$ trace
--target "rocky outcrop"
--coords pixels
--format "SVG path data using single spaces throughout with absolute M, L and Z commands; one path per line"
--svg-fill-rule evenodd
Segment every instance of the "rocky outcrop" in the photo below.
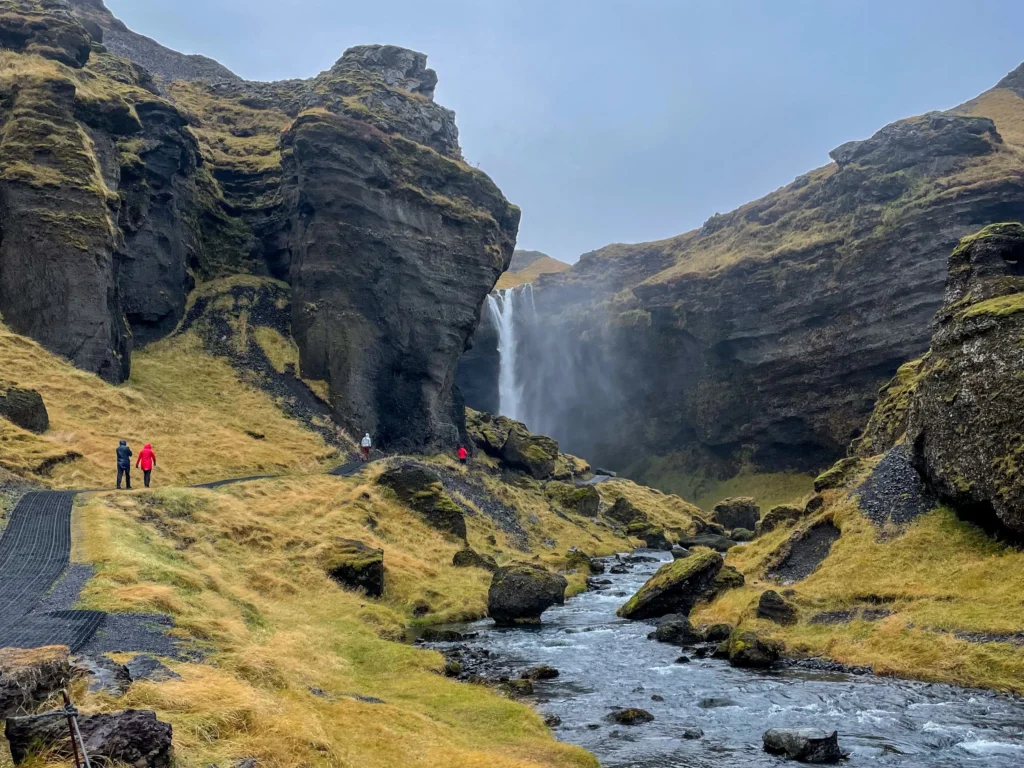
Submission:
M 84 748 L 91 760 L 131 765 L 137 768 L 169 768 L 172 760 L 172 726 L 157 719 L 154 712 L 146 710 L 125 710 L 120 712 L 79 716 L 78 723 Z M 5 730 L 14 764 L 20 764 L 34 754 L 43 751 L 70 761 L 73 755 L 67 722 L 61 718 L 41 720 L 8 720 Z
M 445 492 L 439 476 L 433 471 L 425 467 L 413 464 L 407 464 L 388 469 L 379 476 L 377 483 L 393 491 L 399 500 L 421 514 L 427 524 L 462 541 L 466 540 L 466 524 L 462 509 Z
M 526 421 L 570 450 L 641 479 L 663 473 L 664 462 L 648 465 L 644 457 L 669 454 L 679 478 L 673 489 L 695 489 L 700 479 L 728 477 L 743 469 L 819 471 L 839 458 L 863 428 L 879 387 L 904 363 L 919 356 L 929 346 L 931 318 L 942 303 L 946 256 L 960 238 L 987 223 L 1024 218 L 1024 185 L 1016 126 L 1024 116 L 1024 100 L 1004 82 L 998 90 L 949 113 L 933 113 L 892 124 L 870 138 L 836 149 L 834 163 L 797 178 L 792 184 L 727 214 L 713 216 L 698 230 L 659 242 L 606 248 L 583 256 L 568 272 L 535 281 L 536 328 L 519 333 L 524 355 L 533 361 L 523 382 L 525 400 L 537 405 Z M 598 419 L 577 418 L 583 403 Z
M 470 567 L 474 567 L 479 568 L 493 572 L 497 570 L 497 564 L 495 560 L 492 556 L 480 553 L 468 547 L 455 553 L 452 562 L 453 566 L 461 568 Z
M 797 623 L 797 613 L 796 608 L 778 593 L 773 590 L 767 590 L 760 595 L 756 611 L 756 616 L 778 624 L 787 625 Z
M 661 567 L 628 602 L 619 608 L 617 613 L 620 617 L 636 620 L 656 618 L 672 613 L 688 616 L 694 606 L 712 584 L 722 567 L 723 562 L 721 556 L 713 552 L 703 552 L 687 558 L 674 561 Z
M 488 593 L 488 614 L 498 625 L 538 624 L 544 611 L 553 606 L 563 604 L 567 581 L 563 576 L 552 573 L 539 566 L 522 562 L 499 568 L 494 574 Z
M 369 597 L 381 597 L 384 589 L 384 550 L 371 547 L 362 542 L 354 540 L 342 539 L 337 542 L 325 566 L 329 576 L 344 587 L 361 590 Z
M 784 649 L 783 645 L 778 641 L 763 639 L 754 632 L 750 631 L 739 632 L 735 631 L 727 642 L 729 664 L 733 666 L 743 668 L 766 669 L 771 668 L 779 659 Z
M 0 649 L 0 720 L 33 712 L 53 695 L 69 684 L 72 674 L 68 649 L 63 646 L 49 646 L 36 649 L 24 649 L 8 648 Z
M 7 385 L 0 381 L 0 418 L 4 418 L 23 429 L 37 433 L 43 433 L 49 428 L 49 422 L 48 414 L 42 397 L 38 392 Z
M 755 532 L 758 536 L 769 532 L 784 525 L 788 525 L 800 519 L 804 516 L 805 512 L 803 508 L 795 505 L 777 505 L 767 512 L 757 524 Z
M 715 505 L 712 516 L 713 521 L 723 526 L 726 530 L 741 529 L 753 530 L 760 519 L 760 508 L 754 499 L 749 497 L 732 497 L 723 500 Z
M 912 461 L 929 486 L 961 513 L 989 527 L 1006 530 L 1016 537 L 1024 536 L 1024 437 L 1021 432 L 1020 405 L 1024 396 L 1024 382 L 1019 374 L 1024 368 L 1024 226 L 1015 223 L 990 226 L 961 242 L 950 257 L 945 304 L 938 316 L 931 348 L 923 363 L 912 394 L 907 419 L 906 443 L 911 447 Z

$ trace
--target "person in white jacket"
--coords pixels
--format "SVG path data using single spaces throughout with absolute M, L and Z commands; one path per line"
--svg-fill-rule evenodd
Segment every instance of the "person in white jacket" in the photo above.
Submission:
M 372 441 L 369 432 L 367 432 L 362 439 L 361 444 L 361 453 L 363 461 L 367 461 L 369 458 L 372 445 Z

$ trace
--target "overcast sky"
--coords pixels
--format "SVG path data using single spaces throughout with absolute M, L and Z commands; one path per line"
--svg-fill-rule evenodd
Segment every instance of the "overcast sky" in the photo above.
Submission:
M 845 141 L 865 137 L 893 119 L 962 103 L 988 88 L 1024 60 L 1024 1 L 1011 0 L 389 0 L 106 0 L 109 8 L 132 28 L 180 51 L 210 55 L 247 79 L 309 77 L 330 66 L 349 45 L 389 42 L 425 52 L 440 78 L 436 100 L 456 111 L 466 159 L 486 171 L 524 212 L 519 247 L 542 250 L 567 261 L 608 243 L 653 240 L 691 230 L 717 211 L 726 212 L 828 162 L 827 151 Z

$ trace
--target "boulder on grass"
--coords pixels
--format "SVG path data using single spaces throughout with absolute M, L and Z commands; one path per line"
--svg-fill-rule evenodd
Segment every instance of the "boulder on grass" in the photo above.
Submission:
M 383 594 L 384 578 L 383 550 L 370 547 L 364 543 L 356 540 L 342 539 L 337 542 L 326 563 L 326 570 L 331 578 L 346 588 L 363 590 L 370 597 L 379 597 Z
M 848 457 L 839 460 L 829 469 L 821 473 L 814 481 L 814 492 L 819 493 L 825 490 L 842 487 L 856 475 L 861 466 L 861 460 L 856 457 Z
M 753 530 L 760 517 L 760 509 L 755 500 L 749 497 L 731 497 L 721 501 L 715 505 L 711 520 L 723 526 L 727 530 L 732 530 L 738 528 Z
M 545 488 L 546 495 L 568 511 L 591 519 L 597 516 L 600 508 L 601 498 L 595 486 L 586 486 L 578 487 L 557 481 L 552 481 L 547 484 Z
M 19 388 L 0 382 L 0 417 L 8 420 L 17 426 L 34 433 L 43 433 L 48 429 L 49 425 L 48 413 L 40 393 L 33 390 Z
M 721 569 L 707 589 L 700 595 L 700 600 L 704 602 L 712 602 L 725 592 L 742 587 L 745 582 L 745 578 L 735 567 L 728 565 L 723 565 Z
M 648 523 L 648 515 L 623 497 L 620 497 L 605 513 L 606 517 L 622 526 L 627 527 L 635 523 Z
M 722 567 L 723 561 L 719 554 L 712 552 L 702 552 L 685 559 L 676 560 L 661 567 L 626 604 L 618 609 L 618 615 L 624 618 L 636 620 L 656 618 L 672 613 L 688 615 L 703 593 L 711 586 Z
M 494 572 L 498 567 L 494 558 L 488 555 L 479 553 L 468 547 L 455 553 L 453 557 L 453 566 L 461 568 L 468 567 L 475 567 Z
M 783 755 L 790 759 L 805 763 L 828 764 L 839 762 L 844 756 L 838 744 L 838 736 L 836 730 L 830 734 L 826 731 L 814 729 L 770 729 L 763 734 L 763 750 L 771 754 Z
M 753 631 L 737 632 L 730 636 L 727 647 L 729 663 L 733 666 L 742 668 L 767 669 L 773 666 L 779 659 L 784 649 L 783 644 L 777 641 L 762 639 Z
M 532 564 L 518 563 L 496 569 L 488 593 L 488 614 L 498 625 L 539 624 L 544 611 L 554 605 L 564 605 L 564 594 L 568 584 L 564 577 Z
M 763 517 L 755 530 L 757 535 L 762 535 L 782 526 L 790 524 L 802 518 L 805 512 L 801 507 L 793 505 L 779 505 L 774 507 L 767 513 Z
M 438 475 L 425 467 L 409 464 L 391 468 L 382 473 L 376 483 L 392 490 L 401 502 L 411 507 L 421 514 L 429 525 L 464 541 L 466 537 L 466 524 L 462 510 L 445 492 Z
M 796 624 L 798 618 L 796 608 L 776 591 L 768 590 L 761 594 L 756 611 L 757 617 L 769 620 L 777 624 L 786 625 Z
M 740 543 L 752 542 L 755 537 L 754 531 L 744 528 L 736 528 L 731 531 L 730 538 L 734 541 Z
M 72 676 L 72 670 L 68 648 L 64 646 L 49 646 L 35 649 L 0 648 L 0 721 L 10 716 L 29 713 L 48 700 L 50 696 L 67 686 Z
M 567 570 L 576 570 L 585 573 L 591 573 L 593 558 L 581 550 L 574 547 L 567 552 L 566 561 L 566 566 Z
M 172 728 L 170 724 L 158 721 L 154 712 L 146 710 L 125 710 L 116 713 L 79 716 L 78 721 L 86 752 L 94 763 L 100 762 L 125 764 L 138 768 L 170 768 L 172 752 Z M 14 764 L 20 764 L 32 755 L 46 752 L 56 757 L 70 759 L 73 753 L 66 719 L 26 720 L 12 718 L 7 721 L 5 730 Z
M 500 458 L 505 463 L 512 467 L 526 472 L 536 479 L 540 480 L 552 477 L 555 472 L 559 451 L 557 442 L 549 437 L 532 434 L 521 423 L 513 422 L 514 426 L 510 429 L 507 440 L 501 450 Z

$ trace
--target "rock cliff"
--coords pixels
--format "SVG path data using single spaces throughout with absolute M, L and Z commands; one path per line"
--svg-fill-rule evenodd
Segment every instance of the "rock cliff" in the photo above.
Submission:
M 523 320 L 521 357 L 532 361 L 521 384 L 535 410 L 525 419 L 531 428 L 558 438 L 569 450 L 644 477 L 652 457 L 670 457 L 682 475 L 724 477 L 742 471 L 811 470 L 838 458 L 867 421 L 877 390 L 903 363 L 920 355 L 929 345 L 931 319 L 942 304 L 947 256 L 960 238 L 989 223 L 1024 218 L 1024 164 L 1021 160 L 1023 105 L 1020 69 L 989 92 L 955 110 L 918 116 L 889 125 L 867 140 L 845 144 L 832 152 L 833 162 L 736 211 L 711 217 L 702 228 L 662 242 L 613 246 L 585 255 L 566 273 L 542 276 L 533 284 L 537 317 Z M 478 370 L 491 349 L 485 337 L 474 344 Z M 488 392 L 479 382 L 464 381 L 466 392 Z
M 382 447 L 421 448 L 453 444 L 465 427 L 453 372 L 479 317 L 481 303 L 511 259 L 520 215 L 486 176 L 463 163 L 453 113 L 432 101 L 437 78 L 423 54 L 392 46 L 361 46 L 349 49 L 331 69 L 309 80 L 249 84 L 205 57 L 183 56 L 125 28 L 98 0 L 0 0 L 0 228 L 0 312 L 12 330 L 31 336 L 78 365 L 116 383 L 128 378 L 132 347 L 164 337 L 181 322 L 188 294 L 198 282 L 240 274 L 275 277 L 292 284 L 295 334 L 307 378 L 327 379 L 335 416 L 346 428 L 375 431 Z

